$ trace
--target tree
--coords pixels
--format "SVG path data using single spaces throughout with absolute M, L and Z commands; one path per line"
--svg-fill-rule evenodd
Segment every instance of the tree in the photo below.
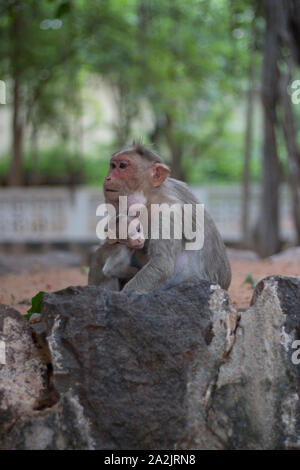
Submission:
M 263 4 L 266 23 L 266 30 L 262 79 L 262 99 L 264 118 L 264 137 L 263 160 L 262 193 L 259 222 L 257 229 L 257 251 L 262 256 L 268 256 L 274 254 L 280 249 L 279 226 L 279 198 L 280 168 L 278 156 L 276 136 L 276 126 L 279 122 L 278 117 L 279 106 L 283 104 L 283 126 L 290 162 L 290 181 L 292 191 L 295 221 L 299 236 L 299 209 L 300 205 L 299 198 L 299 191 L 300 185 L 299 172 L 300 164 L 299 153 L 296 147 L 296 139 L 292 111 L 287 94 L 287 81 L 290 76 L 290 61 L 299 61 L 300 54 L 299 33 L 300 35 L 299 5 L 293 0 L 279 0 L 275 2 L 271 0 L 264 0 Z M 282 61 L 286 62 L 285 67 L 288 72 L 282 71 Z
M 0 64 L 4 74 L 11 86 L 12 92 L 12 153 L 9 177 L 9 185 L 22 185 L 24 180 L 23 173 L 24 139 L 27 129 L 33 123 L 33 138 L 36 139 L 37 129 L 35 125 L 35 120 L 38 113 L 37 109 L 41 101 L 46 99 L 47 93 L 45 89 L 50 86 L 54 88 L 58 85 L 56 80 L 61 79 L 63 68 L 74 56 L 74 48 L 71 34 L 72 30 L 68 25 L 64 26 L 61 20 L 56 17 L 54 13 L 59 12 L 56 2 L 50 3 L 44 0 L 37 1 L 33 0 L 13 0 L 9 2 L 3 2 L 0 6 L 1 10 L 0 33 L 2 51 Z M 38 124 L 42 125 L 47 116 L 45 114 Z M 58 99 L 64 100 L 63 93 Z

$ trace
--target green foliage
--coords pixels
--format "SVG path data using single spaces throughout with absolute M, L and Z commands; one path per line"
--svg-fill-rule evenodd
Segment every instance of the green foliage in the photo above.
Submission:
M 37 313 L 42 313 L 42 308 L 43 296 L 45 292 L 41 291 L 35 295 L 31 300 L 32 305 L 31 305 L 30 309 L 27 310 L 27 314 L 24 317 L 29 321 L 30 318 L 32 314 Z
M 81 273 L 85 275 L 88 275 L 89 271 L 90 268 L 87 266 L 82 266 L 81 269 Z
M 10 156 L 8 155 L 2 155 L 0 159 L 0 181 L 3 182 L 8 174 L 10 163 Z
M 38 168 L 35 171 L 42 175 L 48 175 L 49 178 L 54 177 L 65 176 L 70 169 L 75 169 L 79 166 L 77 155 L 70 153 L 68 162 L 67 163 L 65 156 L 67 150 L 62 146 L 57 146 L 45 148 L 39 152 Z M 24 163 L 25 173 L 30 175 L 34 170 L 34 162 L 32 160 L 32 155 L 30 151 L 27 151 L 25 155 L 25 159 Z
M 32 160 L 30 151 L 26 153 L 24 163 L 25 173 L 29 178 L 35 171 L 39 176 L 41 181 L 48 181 L 48 184 L 64 184 L 69 181 L 70 173 L 79 176 L 78 182 L 90 185 L 98 186 L 102 185 L 104 179 L 107 173 L 108 163 L 108 158 L 111 152 L 101 151 L 97 158 L 96 153 L 92 156 L 88 155 L 80 156 L 75 152 L 70 152 L 66 161 L 66 148 L 62 145 L 55 146 L 43 149 L 39 152 L 38 169 L 35 168 Z M 0 165 L 0 176 L 2 169 Z M 7 169 L 6 165 L 3 169 Z
M 24 161 L 25 175 L 36 172 L 48 181 L 64 182 L 70 172 L 80 174 L 83 182 L 96 185 L 103 179 L 107 166 L 107 157 L 112 149 L 128 143 L 137 133 L 144 136 L 146 142 L 154 142 L 157 148 L 172 165 L 174 158 L 174 149 L 178 149 L 180 162 L 187 181 L 194 183 L 210 181 L 239 181 L 242 175 L 244 146 L 244 111 L 240 114 L 245 100 L 251 35 L 255 6 L 248 0 L 212 0 L 208 2 L 197 0 L 96 0 L 50 0 L 13 1 L 0 4 L 0 78 L 8 79 L 12 85 L 17 78 L 22 84 L 20 103 L 25 120 L 24 125 L 28 137 L 29 129 L 33 136 L 45 131 L 54 136 L 49 144 L 40 144 L 38 149 L 27 148 Z M 84 93 L 91 78 L 100 78 L 112 91 L 116 115 L 111 127 L 113 137 L 108 145 L 104 145 L 100 137 L 96 147 L 85 154 L 73 143 L 80 141 L 79 126 L 86 103 Z M 252 177 L 256 179 L 259 174 L 259 135 L 256 140 L 252 164 Z M 15 19 L 19 17 L 21 34 L 11 34 Z M 8 171 L 8 161 L 0 159 L 0 176 Z M 96 116 L 90 127 L 105 123 L 105 116 Z M 145 106 L 151 118 L 152 129 L 144 123 Z
M 246 277 L 244 283 L 246 283 L 250 285 L 253 289 L 256 287 L 257 283 L 258 282 L 254 280 L 251 273 L 249 273 Z
M 94 186 L 102 186 L 104 179 L 107 174 L 108 168 L 108 157 L 104 158 L 90 158 L 85 161 L 85 167 L 84 171 L 85 179 L 86 184 Z M 107 154 L 108 156 L 111 154 Z
M 60 18 L 71 11 L 71 6 L 72 4 L 70 0 L 65 0 L 67 1 L 64 1 L 60 4 L 59 4 L 55 13 L 55 18 Z

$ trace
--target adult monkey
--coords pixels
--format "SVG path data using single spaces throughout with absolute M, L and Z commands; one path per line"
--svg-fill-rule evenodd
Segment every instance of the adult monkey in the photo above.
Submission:
M 223 289 L 228 289 L 231 281 L 231 271 L 224 244 L 218 231 L 213 221 L 205 210 L 204 217 L 204 243 L 202 249 L 194 251 L 184 250 L 185 241 L 184 234 L 181 240 L 173 238 L 169 239 L 148 239 L 145 244 L 148 262 L 125 284 L 123 291 L 134 290 L 141 292 L 148 292 L 158 287 L 166 281 L 168 285 L 173 285 L 190 278 L 203 279 L 219 284 Z M 112 155 L 110 162 L 110 168 L 103 186 L 106 203 L 111 203 L 118 209 L 119 196 L 129 196 L 135 193 L 141 193 L 146 198 L 149 217 L 151 213 L 151 204 L 188 204 L 195 206 L 199 203 L 192 193 L 184 183 L 169 177 L 169 170 L 157 153 L 134 141 L 132 146 L 127 147 Z M 91 263 L 88 282 L 89 285 L 97 285 L 110 288 L 108 279 L 104 281 L 100 274 L 103 266 L 103 254 L 106 249 L 105 244 L 100 246 L 93 256 Z M 115 290 L 115 281 L 112 280 L 111 288 Z

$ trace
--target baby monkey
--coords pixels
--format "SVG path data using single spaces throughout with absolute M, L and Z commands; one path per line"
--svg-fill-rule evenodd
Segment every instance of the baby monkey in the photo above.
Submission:
M 132 261 L 135 251 L 143 249 L 145 242 L 142 225 L 139 221 L 127 216 L 118 216 L 117 223 L 120 222 L 120 218 L 126 218 L 127 227 L 132 221 L 137 222 L 128 234 L 128 239 L 124 240 L 110 238 L 108 233 L 107 242 L 109 245 L 118 244 L 115 248 L 111 255 L 108 256 L 102 269 L 104 276 L 108 278 L 113 277 L 120 279 L 129 280 L 138 272 L 140 265 L 137 260 L 135 260 L 136 266 L 132 265 Z
M 141 252 L 136 254 L 136 250 L 142 250 L 145 244 L 145 240 L 143 228 L 141 223 L 137 217 L 126 215 L 118 215 L 116 219 L 116 233 L 119 234 L 120 223 L 127 224 L 128 238 L 123 240 L 118 238 L 112 238 L 109 229 L 107 232 L 107 241 L 108 245 L 113 245 L 118 244 L 107 258 L 101 271 L 106 278 L 115 278 L 127 280 L 131 279 L 147 261 L 145 255 Z M 139 193 L 135 193 L 128 198 L 128 210 L 133 204 L 137 204 L 141 205 L 146 203 L 146 199 Z

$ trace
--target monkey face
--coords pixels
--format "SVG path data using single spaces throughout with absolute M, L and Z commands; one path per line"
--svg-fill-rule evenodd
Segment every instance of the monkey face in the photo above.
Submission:
M 144 247 L 145 241 L 144 233 L 142 224 L 141 223 L 138 219 L 133 219 L 131 223 L 129 224 L 128 229 L 128 241 L 127 246 L 130 248 L 137 249 L 141 249 Z
M 111 202 L 117 201 L 119 196 L 126 196 L 131 194 L 135 191 L 137 191 L 142 184 L 141 183 L 145 178 L 141 178 L 140 174 L 142 169 L 137 157 L 130 155 L 116 155 L 111 158 L 109 171 L 104 181 L 103 187 L 106 201 Z
M 103 185 L 106 202 L 117 202 L 120 195 L 121 196 L 127 196 L 138 191 L 143 191 L 146 195 L 150 192 L 152 188 L 159 187 L 165 180 L 169 174 L 169 168 L 162 163 L 154 162 L 150 162 L 135 153 L 121 153 L 113 156 L 110 161 L 110 167 Z

